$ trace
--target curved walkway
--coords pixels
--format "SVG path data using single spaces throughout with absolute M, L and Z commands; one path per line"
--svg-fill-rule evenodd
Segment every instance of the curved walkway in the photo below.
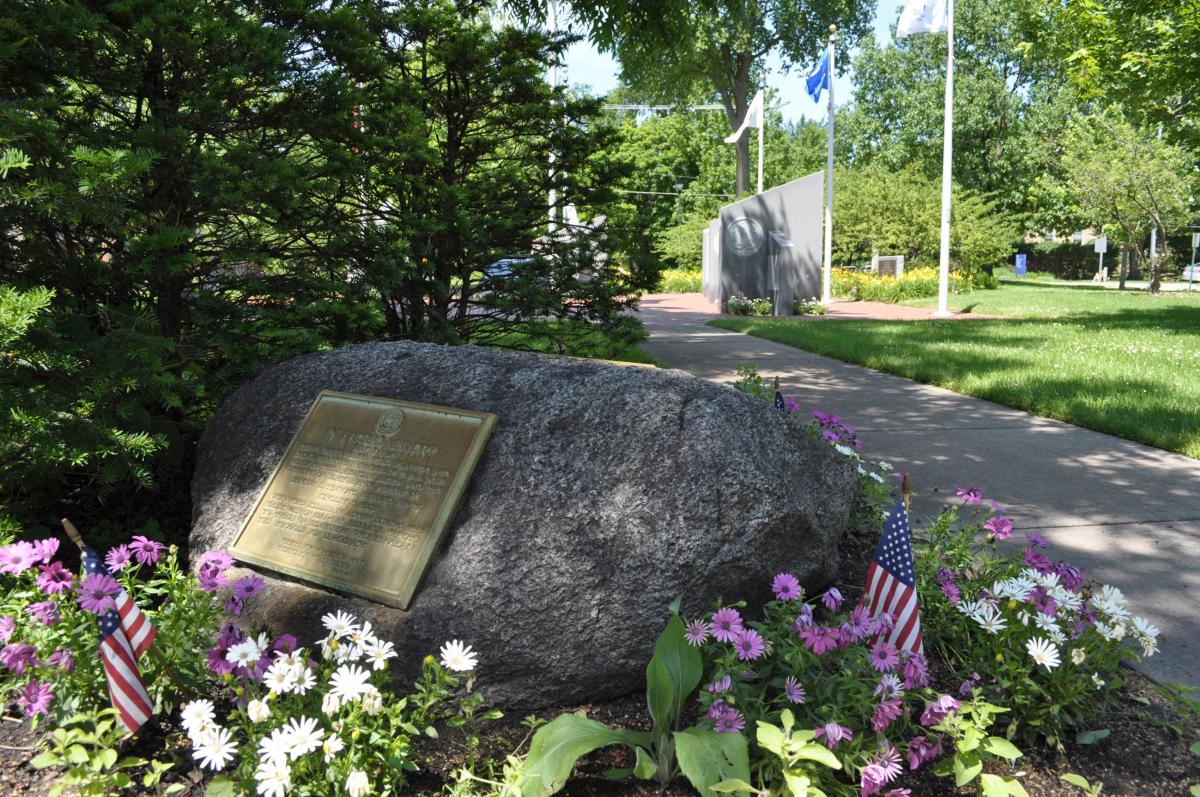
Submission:
M 1136 612 L 1160 627 L 1160 653 L 1142 663 L 1139 668 L 1161 682 L 1200 683 L 1200 461 L 814 354 L 771 341 L 704 326 L 717 312 L 697 294 L 644 296 L 639 314 L 651 337 L 639 346 L 663 363 L 717 382 L 733 383 L 738 363 L 754 363 L 766 379 L 779 375 L 783 394 L 796 396 L 802 407 L 837 412 L 861 434 L 866 457 L 886 460 L 912 475 L 914 515 L 919 523 L 935 515 L 961 485 L 982 487 L 986 496 L 1005 505 L 1019 532 L 1035 530 L 1051 542 L 1051 552 L 1084 568 L 1093 577 L 1122 588 Z

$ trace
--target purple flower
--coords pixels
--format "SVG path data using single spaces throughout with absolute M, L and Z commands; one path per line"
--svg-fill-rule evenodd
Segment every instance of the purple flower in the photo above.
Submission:
M 889 612 L 884 611 L 872 618 L 872 623 L 871 634 L 887 634 L 891 632 L 894 627 L 895 619 L 893 614 Z
M 230 595 L 227 600 L 224 607 L 224 611 L 229 614 L 236 616 L 240 616 L 244 607 L 244 599 L 235 593 Z
M 0 643 L 8 643 L 15 630 L 15 618 L 10 615 L 0 616 Z
M 260 577 L 256 575 L 248 575 L 239 579 L 232 584 L 232 593 L 244 599 L 253 597 L 261 592 L 264 586 L 264 580 Z
M 198 575 L 198 585 L 204 591 L 210 593 L 215 593 L 225 586 L 226 577 L 223 572 L 202 569 Z
M 711 719 L 715 719 L 728 709 L 728 706 L 723 699 L 718 699 L 710 705 L 707 711 L 707 716 Z
M 883 674 L 874 689 L 874 694 L 884 699 L 896 698 L 902 696 L 902 691 L 900 681 L 896 675 L 890 674 Z
M 973 690 L 978 684 L 980 679 L 978 673 L 973 673 L 973 677 L 962 682 L 958 690 L 961 697 L 970 698 Z
M 800 631 L 813 625 L 812 607 L 806 603 L 801 605 L 799 612 L 793 624 L 793 630 L 798 634 Z
M 1024 555 L 1024 560 L 1025 564 L 1041 572 L 1046 572 L 1049 568 L 1050 564 L 1048 558 L 1034 547 L 1030 547 L 1025 550 Z
M 908 751 L 910 769 L 915 771 L 924 763 L 934 760 L 942 755 L 942 738 L 940 734 L 932 739 L 923 735 L 914 738 L 909 742 Z
M 881 640 L 871 645 L 869 653 L 869 662 L 872 668 L 881 673 L 894 671 L 900 665 L 900 658 L 896 647 L 886 640 Z
M 0 548 L 0 574 L 8 574 L 17 575 L 28 569 L 37 562 L 40 556 L 31 543 L 27 541 L 18 541 Z
M 765 649 L 764 640 L 758 632 L 752 629 L 744 629 L 737 633 L 733 642 L 734 647 L 737 652 L 739 660 L 746 661 L 752 661 L 758 659 L 763 653 Z
M 707 623 L 702 620 L 695 620 L 688 624 L 685 630 L 685 636 L 689 644 L 696 646 L 700 646 L 706 642 L 711 632 L 711 628 Z
M 18 704 L 24 708 L 26 716 L 32 717 L 38 714 L 48 714 L 54 698 L 53 688 L 48 684 L 43 684 L 36 680 L 32 680 L 25 686 L 17 700 Z
M 963 499 L 964 504 L 969 505 L 977 505 L 981 504 L 983 500 L 980 488 L 974 487 L 965 488 L 959 487 L 956 492 L 956 496 Z
M 54 562 L 40 567 L 41 571 L 36 580 L 37 586 L 48 595 L 52 595 L 62 591 L 70 589 L 73 583 L 73 574 L 59 562 Z
M 1035 533 L 1027 533 L 1026 536 L 1027 540 L 1033 545 L 1042 548 L 1048 547 L 1048 543 L 1045 538 Z
M 883 794 L 882 797 L 912 797 L 912 791 L 908 788 L 899 788 L 897 789 L 892 789 Z
M 227 647 L 219 645 L 206 651 L 209 670 L 218 675 L 225 675 L 233 672 L 235 666 L 233 663 L 226 660 Z
M 217 645 L 227 648 L 232 646 L 244 640 L 245 636 L 242 630 L 235 624 L 231 622 L 226 622 L 222 627 L 217 637 Z
M 774 577 L 772 588 L 774 594 L 777 599 L 784 601 L 794 600 L 802 596 L 802 592 L 798 580 L 795 576 L 789 573 L 781 572 Z
M 49 626 L 56 624 L 61 619 L 58 606 L 56 602 L 52 600 L 48 600 L 29 604 L 26 609 L 27 613 L 29 614 L 44 625 Z
M 32 544 L 34 554 L 42 564 L 48 564 L 57 552 L 61 542 L 56 538 L 48 538 L 35 541 Z
M 144 564 L 153 565 L 159 560 L 161 552 L 167 547 L 161 543 L 149 539 L 141 535 L 134 535 L 129 547 L 139 564 Z
M 741 713 L 734 709 L 728 707 L 716 717 L 714 721 L 714 727 L 717 732 L 730 733 L 740 732 L 745 726 L 745 721 Z
M 718 642 L 732 642 L 738 633 L 743 630 L 742 619 L 737 610 L 731 607 L 727 607 L 719 610 L 712 615 L 712 635 Z
M 107 553 L 105 559 L 105 564 L 110 573 L 115 573 L 123 571 L 131 560 L 132 553 L 129 545 L 123 544 L 110 549 Z
M 997 541 L 1002 541 L 1007 539 L 1011 536 L 1013 529 L 1013 524 L 1010 518 L 999 516 L 990 518 L 985 524 L 983 528 L 988 532 L 991 538 Z
M 883 767 L 878 764 L 873 762 L 869 762 L 862 769 L 860 775 L 860 781 L 861 797 L 872 797 L 880 792 L 886 783 Z
M 828 749 L 835 750 L 842 741 L 849 741 L 853 739 L 853 733 L 851 729 L 834 722 L 830 722 L 823 726 L 814 730 L 814 739 L 824 739 L 823 742 Z
M 989 499 L 987 503 L 995 513 L 1001 514 L 1005 512 L 1005 507 L 1001 504 L 994 500 Z
M 881 701 L 875 708 L 871 718 L 871 726 L 877 733 L 881 733 L 889 726 L 891 722 L 900 717 L 903 712 L 903 701 L 898 697 Z
M 1063 561 L 1058 561 L 1051 567 L 1051 571 L 1057 573 L 1060 577 L 1065 588 L 1073 592 L 1077 592 L 1082 589 L 1086 581 L 1082 570 Z
M 1057 601 L 1042 587 L 1037 587 L 1030 595 L 1029 600 L 1035 604 L 1036 611 L 1042 614 L 1051 617 L 1055 617 L 1057 610 Z
M 270 647 L 270 651 L 277 652 L 290 653 L 298 648 L 298 639 L 293 635 L 285 633 L 280 636 L 274 641 Z
M 93 573 L 87 576 L 80 587 L 77 597 L 77 602 L 85 610 L 99 615 L 116 608 L 114 599 L 120 592 L 121 588 L 116 579 L 109 575 Z
M 858 642 L 870 635 L 871 619 L 868 611 L 864 606 L 860 605 L 854 608 L 851 612 L 847 622 L 842 626 L 842 630 L 849 635 L 851 642 Z
M 843 601 L 843 596 L 836 587 L 832 587 L 824 593 L 821 598 L 822 602 L 827 609 L 832 612 L 836 611 L 841 605 Z
M 801 704 L 805 702 L 806 697 L 804 687 L 792 676 L 788 676 L 784 682 L 784 689 L 785 695 L 789 702 L 796 704 Z
M 785 398 L 785 406 L 786 410 L 792 413 L 796 413 L 800 412 L 800 407 L 799 403 L 795 397 L 791 396 Z
M 198 569 L 210 568 L 222 573 L 234 564 L 234 559 L 232 555 L 226 551 L 208 551 L 201 556 L 198 562 Z
M 12 643 L 5 646 L 0 652 L 0 663 L 17 675 L 22 675 L 28 666 L 36 666 L 41 663 L 36 657 L 36 649 L 32 645 L 17 643 Z
M 943 694 L 934 701 L 926 704 L 926 708 L 920 719 L 921 725 L 934 726 L 941 722 L 945 717 L 958 710 L 960 705 L 959 701 L 948 695 Z
M 720 694 L 728 691 L 731 687 L 731 677 L 727 674 L 726 674 L 712 682 L 707 687 L 707 691 L 714 694 Z
M 826 441 L 835 443 L 839 441 L 839 437 L 837 433 L 831 430 L 827 429 L 822 432 L 822 436 Z
M 798 635 L 804 640 L 806 646 L 817 655 L 821 655 L 838 647 L 840 637 L 837 631 L 820 626 L 814 626 L 801 630 Z
M 812 418 L 822 424 L 827 423 L 829 416 L 824 413 L 817 410 L 813 410 L 810 414 Z
M 942 584 L 949 582 L 953 582 L 956 578 L 955 572 L 949 568 L 943 567 L 937 571 L 936 578 L 937 583 Z
M 72 673 L 75 667 L 75 663 L 72 651 L 64 648 L 55 651 L 48 659 L 47 664 L 51 666 L 55 666 L 59 667 L 68 673 Z
M 910 690 L 926 687 L 929 683 L 929 672 L 927 660 L 922 653 L 913 653 L 904 664 L 904 688 Z
M 953 605 L 957 605 L 961 600 L 961 593 L 955 582 L 948 581 L 941 584 L 941 590 L 949 602 Z

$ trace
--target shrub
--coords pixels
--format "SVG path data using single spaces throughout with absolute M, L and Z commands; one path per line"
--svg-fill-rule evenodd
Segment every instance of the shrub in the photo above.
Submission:
M 914 549 L 925 639 L 932 652 L 950 665 L 961 682 L 960 693 L 1002 698 L 1012 711 L 1006 734 L 1009 738 L 1042 739 L 1060 750 L 1067 734 L 1081 731 L 1098 712 L 1105 696 L 1121 685 L 1120 662 L 1138 657 L 1126 642 L 1136 642 L 1146 657 L 1156 652 L 1158 630 L 1143 619 L 1131 615 L 1121 591 L 1086 579 L 1080 569 L 1064 561 L 1051 561 L 1045 552 L 1046 542 L 1036 534 L 1026 535 L 1029 543 L 1021 555 L 998 552 L 996 544 L 1012 535 L 1010 519 L 983 510 L 961 522 L 957 506 L 941 514 Z M 978 489 L 959 490 L 967 506 L 984 508 Z
M 835 296 L 856 300 L 875 301 L 894 303 L 912 299 L 938 296 L 939 278 L 937 268 L 919 267 L 904 272 L 900 277 L 880 276 L 870 273 L 834 268 L 832 279 L 832 291 Z M 970 274 L 953 271 L 950 273 L 949 290 L 955 294 L 977 289 L 994 289 L 1000 285 L 994 277 L 981 272 Z
M 692 268 L 668 268 L 661 271 L 659 281 L 656 292 L 663 293 L 699 293 L 702 289 L 702 273 L 700 269 Z
M 794 303 L 793 312 L 797 314 L 810 314 L 822 316 L 826 314 L 827 308 L 816 296 L 809 299 L 800 300 Z

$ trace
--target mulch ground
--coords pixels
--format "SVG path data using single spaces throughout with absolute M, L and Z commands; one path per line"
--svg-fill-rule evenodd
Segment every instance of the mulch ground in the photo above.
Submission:
M 1109 737 L 1093 745 L 1068 744 L 1064 753 L 1040 749 L 1025 749 L 1025 756 L 1004 774 L 1017 776 L 1032 797 L 1079 797 L 1081 790 L 1058 779 L 1064 773 L 1078 773 L 1093 783 L 1102 782 L 1105 797 L 1186 797 L 1190 785 L 1200 783 L 1200 759 L 1190 754 L 1188 747 L 1200 737 L 1194 718 L 1181 717 L 1177 705 L 1158 691 L 1150 680 L 1130 669 L 1123 694 L 1105 709 L 1092 727 L 1110 729 Z M 605 778 L 605 771 L 633 767 L 633 759 L 625 749 L 607 748 L 582 758 L 563 794 L 572 797 L 609 797 L 618 795 L 672 797 L 696 794 L 682 779 L 662 793 L 654 783 L 629 779 L 616 781 Z M 9 716 L 0 721 L 0 795 L 43 797 L 57 781 L 56 772 L 33 770 L 27 763 L 35 754 L 36 736 L 26 724 Z M 412 776 L 406 795 L 439 795 L 462 762 L 458 736 L 450 731 L 439 740 L 420 740 L 415 748 L 420 771 Z M 197 770 L 182 770 L 189 765 L 187 743 L 180 740 L 169 721 L 161 719 L 143 730 L 126 755 L 177 760 L 182 767 L 167 778 L 188 785 L 182 797 L 202 797 L 205 780 Z M 635 694 L 617 701 L 545 710 L 538 715 L 548 720 L 562 711 L 580 711 L 604 723 L 625 728 L 649 730 L 644 694 Z M 524 752 L 528 732 L 515 717 L 488 726 L 479 757 L 500 762 L 519 747 Z M 875 545 L 873 539 L 852 536 L 844 547 L 840 586 L 849 599 L 855 599 Z M 955 789 L 950 780 L 934 777 L 928 769 L 906 774 L 891 787 L 909 787 L 915 797 L 957 797 L 975 792 Z M 952 691 L 951 684 L 941 684 L 943 690 Z

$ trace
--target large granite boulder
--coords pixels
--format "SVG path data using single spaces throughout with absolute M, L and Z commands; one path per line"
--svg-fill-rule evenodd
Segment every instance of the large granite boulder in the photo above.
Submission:
M 773 574 L 791 570 L 812 590 L 828 585 L 838 571 L 838 548 L 858 496 L 854 464 L 802 430 L 800 422 L 758 400 L 684 373 L 482 348 L 379 342 L 312 354 L 273 366 L 251 380 L 224 402 L 201 439 L 193 485 L 192 556 L 230 546 L 310 405 L 322 388 L 496 413 L 500 417 L 464 501 L 407 612 L 330 592 L 266 572 L 267 591 L 249 602 L 250 619 L 309 642 L 322 634 L 319 616 L 338 607 L 370 620 L 381 637 L 396 643 L 400 676 L 417 672 L 421 658 L 451 638 L 465 640 L 480 653 L 480 684 L 497 703 L 515 709 L 605 699 L 641 689 L 653 640 L 664 625 L 669 601 L 682 592 L 685 612 L 701 613 L 719 596 L 765 601 Z

